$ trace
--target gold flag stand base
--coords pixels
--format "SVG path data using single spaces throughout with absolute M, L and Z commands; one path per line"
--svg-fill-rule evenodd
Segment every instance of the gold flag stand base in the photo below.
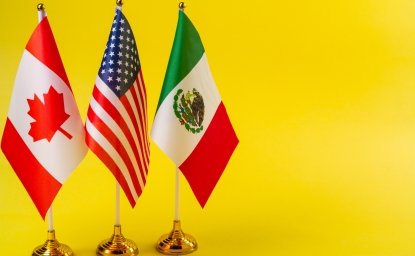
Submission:
M 42 245 L 37 247 L 33 250 L 32 256 L 38 256 L 42 255 L 47 256 L 73 256 L 73 252 L 67 245 L 59 243 L 56 239 L 55 236 L 55 232 L 53 229 L 52 231 L 48 231 L 47 237 L 47 241 Z
M 135 256 L 139 254 L 139 250 L 134 242 L 124 237 L 121 232 L 121 225 L 114 225 L 114 232 L 111 238 L 103 241 L 99 244 L 96 251 L 96 255 L 99 256 L 119 255 L 126 256 Z
M 169 255 L 179 255 L 188 254 L 193 252 L 197 250 L 198 246 L 195 238 L 190 235 L 184 233 L 181 229 L 181 224 L 179 220 L 175 220 L 173 223 L 173 230 L 168 234 L 161 236 L 157 244 L 156 249 L 161 253 Z

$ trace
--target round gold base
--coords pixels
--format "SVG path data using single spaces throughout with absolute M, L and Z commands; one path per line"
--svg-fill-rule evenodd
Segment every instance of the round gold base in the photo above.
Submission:
M 67 245 L 59 243 L 55 238 L 55 232 L 53 229 L 52 231 L 48 231 L 47 237 L 47 241 L 42 245 L 37 247 L 33 250 L 32 256 L 42 256 L 40 255 L 49 256 L 73 256 L 73 252 Z
M 139 254 L 139 251 L 137 247 L 134 242 L 124 237 L 121 232 L 121 225 L 114 225 L 114 233 L 111 238 L 103 241 L 99 244 L 96 251 L 96 255 L 99 256 L 122 255 L 120 256 L 135 256 Z
M 161 236 L 157 244 L 156 249 L 161 253 L 169 255 L 182 255 L 191 253 L 197 250 L 198 246 L 195 238 L 190 235 L 184 233 L 181 229 L 181 224 L 179 220 L 175 220 L 173 224 L 173 230 L 168 234 Z

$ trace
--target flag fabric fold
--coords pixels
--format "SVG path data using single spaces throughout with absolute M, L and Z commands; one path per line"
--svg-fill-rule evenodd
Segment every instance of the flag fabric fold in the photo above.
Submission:
M 2 137 L 1 146 L 3 152 L 6 157 L 32 199 L 43 219 L 62 185 L 84 157 L 87 151 L 85 140 L 85 133 L 80 115 L 47 17 L 44 17 L 38 24 L 25 48 L 18 70 L 10 103 L 8 115 Z
M 164 81 L 161 91 L 151 134 L 154 141 L 173 161 L 185 176 L 201 206 L 204 207 L 213 190 L 222 174 L 234 150 L 239 142 L 228 116 L 226 110 L 211 74 L 204 48 L 197 30 L 184 12 L 180 10 L 175 37 Z
M 134 207 L 145 186 L 148 172 L 149 160 L 149 147 L 147 113 L 147 96 L 135 39 L 131 27 L 118 6 L 111 30 L 91 98 L 85 125 L 86 131 L 86 142 L 88 146 L 106 166 L 112 173 L 122 188 L 132 207 Z

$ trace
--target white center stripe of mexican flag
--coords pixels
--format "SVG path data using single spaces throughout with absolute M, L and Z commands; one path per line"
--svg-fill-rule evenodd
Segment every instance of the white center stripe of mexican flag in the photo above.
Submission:
M 203 136 L 211 121 L 221 101 L 221 98 L 211 74 L 205 52 L 199 61 L 186 77 L 171 91 L 161 104 L 157 112 L 153 126 L 158 128 L 153 130 L 151 135 L 158 146 L 179 166 L 183 163 L 197 145 L 200 140 Z M 205 108 L 203 126 L 203 130 L 199 133 L 194 134 L 188 131 L 180 123 L 173 110 L 174 96 L 180 88 L 185 93 L 193 90 L 194 87 L 203 97 Z
M 42 166 L 57 180 L 62 184 L 84 156 L 86 151 L 86 146 L 80 151 L 80 145 L 84 145 L 84 136 L 83 127 L 77 107 L 72 99 L 72 93 L 64 81 L 25 49 L 17 74 L 8 115 L 10 120 L 27 146 Z M 28 115 L 29 107 L 27 99 L 34 99 L 35 93 L 44 104 L 44 98 L 43 93 L 47 93 L 51 85 L 59 93 L 63 93 L 65 112 L 71 116 L 62 124 L 61 128 L 73 136 L 69 141 L 61 132 L 57 131 L 50 142 L 45 139 L 34 142 L 29 133 L 31 127 L 30 123 L 36 121 Z

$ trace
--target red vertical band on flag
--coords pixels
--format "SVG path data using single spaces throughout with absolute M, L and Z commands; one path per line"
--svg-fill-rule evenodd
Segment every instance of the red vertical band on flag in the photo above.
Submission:
M 222 102 L 221 102 L 211 122 L 204 135 L 194 150 L 186 160 L 178 167 L 182 172 L 188 181 L 197 199 L 203 208 L 222 174 L 234 150 L 239 142 L 231 124 L 225 108 Z
M 69 82 L 62 62 L 60 56 L 53 34 L 46 16 L 38 25 L 28 42 L 26 46 L 26 50 L 27 50 L 38 59 L 45 65 L 61 78 L 70 89 Z
M 1 147 L 4 153 L 17 175 L 29 194 L 41 215 L 44 218 L 51 204 L 62 185 L 41 165 L 21 138 L 16 129 L 9 119 L 7 119 L 1 144 Z

